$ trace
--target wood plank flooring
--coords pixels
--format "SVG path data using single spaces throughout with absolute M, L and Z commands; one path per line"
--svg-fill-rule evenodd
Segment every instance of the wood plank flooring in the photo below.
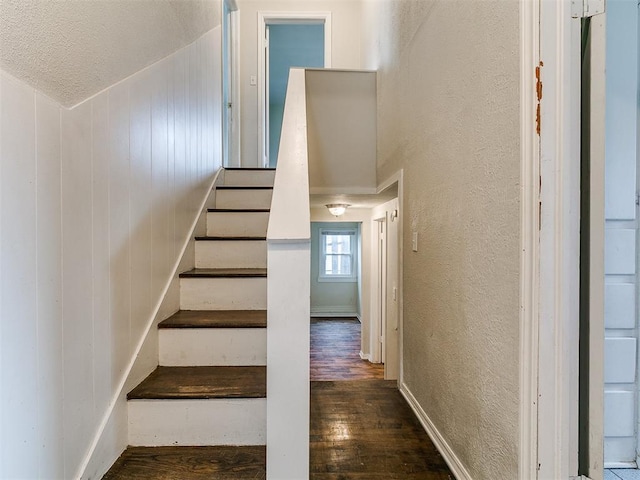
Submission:
M 311 326 L 311 375 L 310 480 L 448 480 L 454 478 L 443 459 L 430 440 L 397 388 L 396 382 L 383 380 L 383 366 L 360 359 L 360 324 L 358 319 L 313 319 Z
M 361 342 L 360 335 L 361 329 L 360 322 L 354 318 L 311 318 L 310 377 L 312 381 L 368 379 L 383 379 L 384 369 L 382 364 L 373 364 L 360 358 Z
M 266 446 L 246 446 L 242 447 L 228 446 L 218 446 L 216 447 L 129 447 L 103 478 L 103 480 L 256 480 L 262 480 L 266 478 Z
M 225 398 L 266 398 L 266 366 L 253 366 L 181 367 L 160 367 L 155 370 L 140 384 L 128 394 L 127 399 L 198 399 Z

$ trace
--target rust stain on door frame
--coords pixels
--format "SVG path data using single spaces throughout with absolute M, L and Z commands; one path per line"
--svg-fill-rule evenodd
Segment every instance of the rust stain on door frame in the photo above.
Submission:
M 539 137 L 540 136 L 541 128 L 541 101 L 543 93 L 543 85 L 541 79 L 541 69 L 544 65 L 541 60 L 536 68 L 536 93 L 537 97 L 536 120 L 536 131 Z

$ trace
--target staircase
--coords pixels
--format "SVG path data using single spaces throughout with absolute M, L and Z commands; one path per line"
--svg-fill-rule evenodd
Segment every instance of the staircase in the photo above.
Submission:
M 180 311 L 159 324 L 159 367 L 128 394 L 129 446 L 103 479 L 129 479 L 178 478 L 184 480 L 206 478 L 265 478 L 266 408 L 267 247 L 266 235 L 275 171 L 271 169 L 224 169 L 224 184 L 215 188 L 215 207 L 207 212 L 206 237 L 195 237 L 195 269 L 180 274 Z

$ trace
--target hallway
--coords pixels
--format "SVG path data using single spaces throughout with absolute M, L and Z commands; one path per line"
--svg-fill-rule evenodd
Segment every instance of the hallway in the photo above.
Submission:
M 388 480 L 392 479 L 415 480 L 445 480 L 453 478 L 448 468 L 396 387 L 396 382 L 383 380 L 383 366 L 360 359 L 360 323 L 355 319 L 311 319 L 311 407 L 310 446 L 310 479 L 315 480 Z

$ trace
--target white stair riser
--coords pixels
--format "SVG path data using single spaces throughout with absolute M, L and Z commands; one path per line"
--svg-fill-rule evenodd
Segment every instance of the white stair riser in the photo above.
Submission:
M 266 398 L 257 399 L 217 399 L 195 400 L 129 400 L 128 405 L 129 444 L 133 446 L 210 445 L 264 445 L 266 441 Z
M 254 240 L 246 241 L 225 241 L 197 241 L 195 244 L 195 264 L 196 268 L 266 268 L 267 264 L 267 250 L 266 241 L 258 241 Z
M 208 328 L 192 329 L 159 329 L 159 365 L 164 366 L 245 366 L 266 365 L 266 328 Z
M 185 310 L 266 310 L 266 277 L 232 278 L 180 278 L 180 309 Z
M 269 217 L 269 212 L 209 212 L 207 215 L 207 236 L 259 236 L 264 237 L 266 236 Z
M 218 189 L 216 192 L 216 198 L 215 200 L 216 208 L 225 209 L 270 209 L 272 194 L 272 189 L 258 190 L 246 190 L 242 189 L 238 190 L 230 190 Z
M 230 186 L 273 186 L 275 177 L 275 171 L 271 170 L 248 170 L 244 171 L 226 170 L 224 178 L 224 184 Z

